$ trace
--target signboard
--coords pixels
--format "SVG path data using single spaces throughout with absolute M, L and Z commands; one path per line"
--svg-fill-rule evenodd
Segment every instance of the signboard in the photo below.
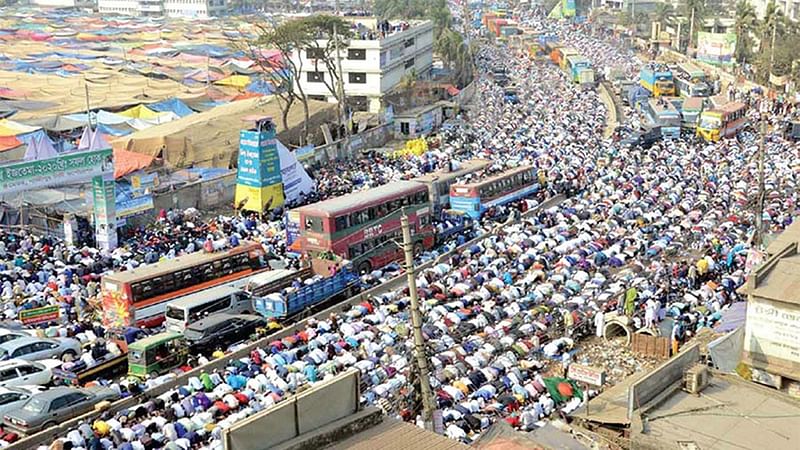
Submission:
M 277 150 L 274 130 L 261 132 L 249 130 L 242 130 L 240 134 L 240 142 L 237 177 L 237 183 L 253 187 L 261 187 L 281 183 L 280 162 Z
M 755 365 L 771 372 L 793 377 L 800 375 L 797 365 L 800 360 L 800 307 L 796 305 L 782 302 L 775 302 L 756 297 L 748 301 L 745 328 L 744 350 L 745 358 Z
M 154 208 L 153 196 L 149 194 L 143 196 L 135 197 L 131 199 L 120 202 L 115 204 L 117 220 L 123 219 L 138 214 L 148 211 Z
M 113 174 L 113 151 L 109 149 L 72 153 L 47 159 L 12 164 L 0 166 L 0 193 L 7 194 L 31 190 L 54 185 L 62 185 L 74 182 L 82 182 L 94 177 Z
M 298 210 L 290 210 L 285 213 L 284 220 L 285 227 L 286 231 L 287 243 L 287 248 L 291 247 L 291 246 L 300 236 L 300 214 Z
M 315 190 L 315 182 L 308 174 L 303 166 L 298 161 L 294 153 L 289 151 L 279 140 L 276 145 L 279 153 L 284 198 L 288 201 L 295 201 L 299 199 L 301 195 L 306 196 Z
M 25 325 L 30 325 L 49 322 L 58 320 L 60 313 L 60 307 L 55 305 L 48 306 L 37 308 L 20 311 L 19 316 L 19 320 Z
M 698 32 L 698 42 L 696 56 L 698 60 L 712 64 L 728 66 L 734 64 L 734 56 L 736 45 L 736 33 L 720 33 Z
M 605 373 L 602 369 L 578 364 L 569 364 L 567 377 L 573 380 L 597 386 L 602 386 L 605 380 Z
M 295 155 L 298 161 L 303 161 L 314 158 L 315 153 L 313 145 L 306 145 L 295 150 Z
M 562 0 L 562 11 L 563 17 L 574 17 L 576 14 L 576 4 L 575 0 Z
M 160 182 L 157 172 L 152 174 L 130 176 L 131 184 L 131 190 L 134 197 L 151 194 L 153 188 L 158 187 Z

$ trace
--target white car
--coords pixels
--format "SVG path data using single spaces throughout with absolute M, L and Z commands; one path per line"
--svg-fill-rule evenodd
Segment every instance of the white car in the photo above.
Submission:
M 28 361 L 20 359 L 14 359 L 6 361 L 0 361 L 0 387 L 7 387 L 37 385 L 42 386 L 50 383 L 52 376 L 52 369 L 60 367 L 63 362 L 53 359 L 47 359 L 39 361 Z
M 31 396 L 44 390 L 38 386 L 25 386 L 23 387 L 12 387 L 8 388 L 4 387 L 0 388 L 0 414 L 4 414 L 17 410 L 25 404 Z

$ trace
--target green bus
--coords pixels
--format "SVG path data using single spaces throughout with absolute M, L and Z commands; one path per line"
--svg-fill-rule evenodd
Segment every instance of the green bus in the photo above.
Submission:
M 128 375 L 142 379 L 153 377 L 163 374 L 186 363 L 188 355 L 188 351 L 183 334 L 175 332 L 163 332 L 131 343 L 128 347 Z

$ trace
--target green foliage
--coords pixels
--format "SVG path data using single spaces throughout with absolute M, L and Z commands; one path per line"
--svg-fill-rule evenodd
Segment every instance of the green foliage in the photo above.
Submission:
M 675 11 L 671 4 L 665 3 L 659 3 L 656 7 L 651 16 L 653 21 L 660 22 L 664 25 L 670 19 L 674 17 Z
M 742 63 L 751 58 L 752 54 L 753 41 L 750 35 L 755 29 L 758 22 L 755 9 L 748 0 L 740 0 L 736 5 L 735 16 L 735 32 L 737 36 L 737 43 L 735 51 L 735 58 L 737 62 Z
M 696 47 L 697 43 L 697 38 L 699 31 L 701 31 L 705 18 L 709 16 L 711 12 L 707 10 L 705 0 L 686 0 L 686 3 L 684 4 L 683 13 L 689 21 L 688 27 L 691 29 L 691 36 L 689 36 L 690 47 Z

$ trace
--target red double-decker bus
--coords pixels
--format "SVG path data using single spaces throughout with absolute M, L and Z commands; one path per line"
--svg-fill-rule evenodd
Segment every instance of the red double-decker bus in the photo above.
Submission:
M 299 208 L 300 220 L 300 249 L 311 257 L 327 252 L 331 252 L 343 258 L 349 259 L 360 274 L 404 258 L 402 248 L 395 244 L 402 242 L 401 217 L 403 210 L 408 217 L 416 254 L 433 247 L 435 239 L 435 229 L 432 223 L 432 211 L 427 184 L 411 181 L 398 181 L 365 191 L 350 194 Z
M 118 328 L 136 325 L 147 327 L 156 326 L 163 322 L 167 303 L 176 298 L 228 282 L 237 280 L 266 268 L 264 257 L 266 253 L 260 243 L 245 241 L 236 247 L 211 253 L 202 251 L 130 270 L 104 275 L 101 280 L 103 319 L 105 325 L 112 328 Z

